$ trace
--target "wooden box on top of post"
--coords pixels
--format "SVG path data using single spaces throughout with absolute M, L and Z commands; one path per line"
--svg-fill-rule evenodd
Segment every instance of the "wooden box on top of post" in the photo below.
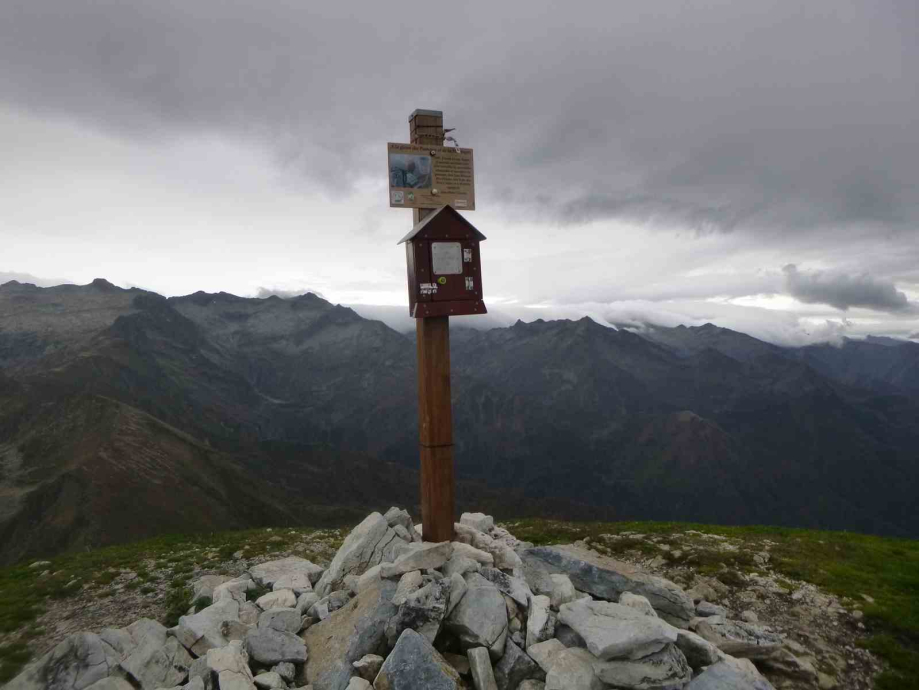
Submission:
M 445 204 L 414 226 L 399 243 L 406 245 L 410 315 L 415 318 L 480 314 L 487 313 L 483 299 L 480 242 L 487 238 L 451 206 Z

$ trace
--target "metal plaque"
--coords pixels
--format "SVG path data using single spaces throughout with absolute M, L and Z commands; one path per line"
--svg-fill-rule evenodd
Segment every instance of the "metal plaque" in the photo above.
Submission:
M 432 242 L 431 246 L 432 266 L 432 272 L 436 275 L 457 275 L 463 273 L 463 254 L 460 242 Z

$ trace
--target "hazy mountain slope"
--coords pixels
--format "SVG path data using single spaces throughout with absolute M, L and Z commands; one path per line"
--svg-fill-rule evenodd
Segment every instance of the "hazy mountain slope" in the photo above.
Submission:
M 141 536 L 180 515 L 188 529 L 210 529 L 214 521 L 241 520 L 229 526 L 296 519 L 334 520 L 391 503 L 417 503 L 417 408 L 414 346 L 411 339 L 310 294 L 286 301 L 201 293 L 170 299 L 97 281 L 90 285 L 46 289 L 10 283 L 0 287 L 0 516 L 8 543 L 18 543 L 34 524 L 37 544 L 55 549 Z M 658 332 L 654 340 L 586 320 L 524 323 L 483 332 L 454 328 L 451 347 L 459 504 L 484 506 L 500 515 L 537 513 L 609 519 L 633 517 L 776 523 L 919 535 L 914 497 L 918 491 L 919 398 L 909 391 L 912 350 L 881 343 L 839 351 L 782 349 L 716 326 Z M 135 481 L 120 495 L 107 480 L 123 471 L 143 476 L 168 475 L 168 482 Z M 135 523 L 120 516 L 137 505 L 154 517 Z M 202 495 L 200 511 L 186 504 Z M 21 552 L 8 546 L 6 560 Z

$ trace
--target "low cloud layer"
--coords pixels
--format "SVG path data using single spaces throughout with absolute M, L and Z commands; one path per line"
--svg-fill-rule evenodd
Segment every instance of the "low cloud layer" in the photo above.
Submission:
M 785 284 L 787 292 L 801 302 L 812 304 L 826 304 L 844 311 L 854 307 L 860 307 L 894 313 L 919 313 L 919 307 L 909 301 L 905 293 L 898 290 L 892 282 L 873 278 L 866 274 L 851 276 L 818 271 L 800 272 L 794 264 L 784 266 Z

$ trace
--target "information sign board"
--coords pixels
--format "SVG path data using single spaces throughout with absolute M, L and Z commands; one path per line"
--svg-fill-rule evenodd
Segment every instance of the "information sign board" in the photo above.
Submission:
M 412 144 L 388 143 L 389 182 L 389 198 L 391 207 L 414 208 L 435 208 L 448 204 L 459 210 L 475 210 L 473 150 L 468 148 L 434 147 Z

